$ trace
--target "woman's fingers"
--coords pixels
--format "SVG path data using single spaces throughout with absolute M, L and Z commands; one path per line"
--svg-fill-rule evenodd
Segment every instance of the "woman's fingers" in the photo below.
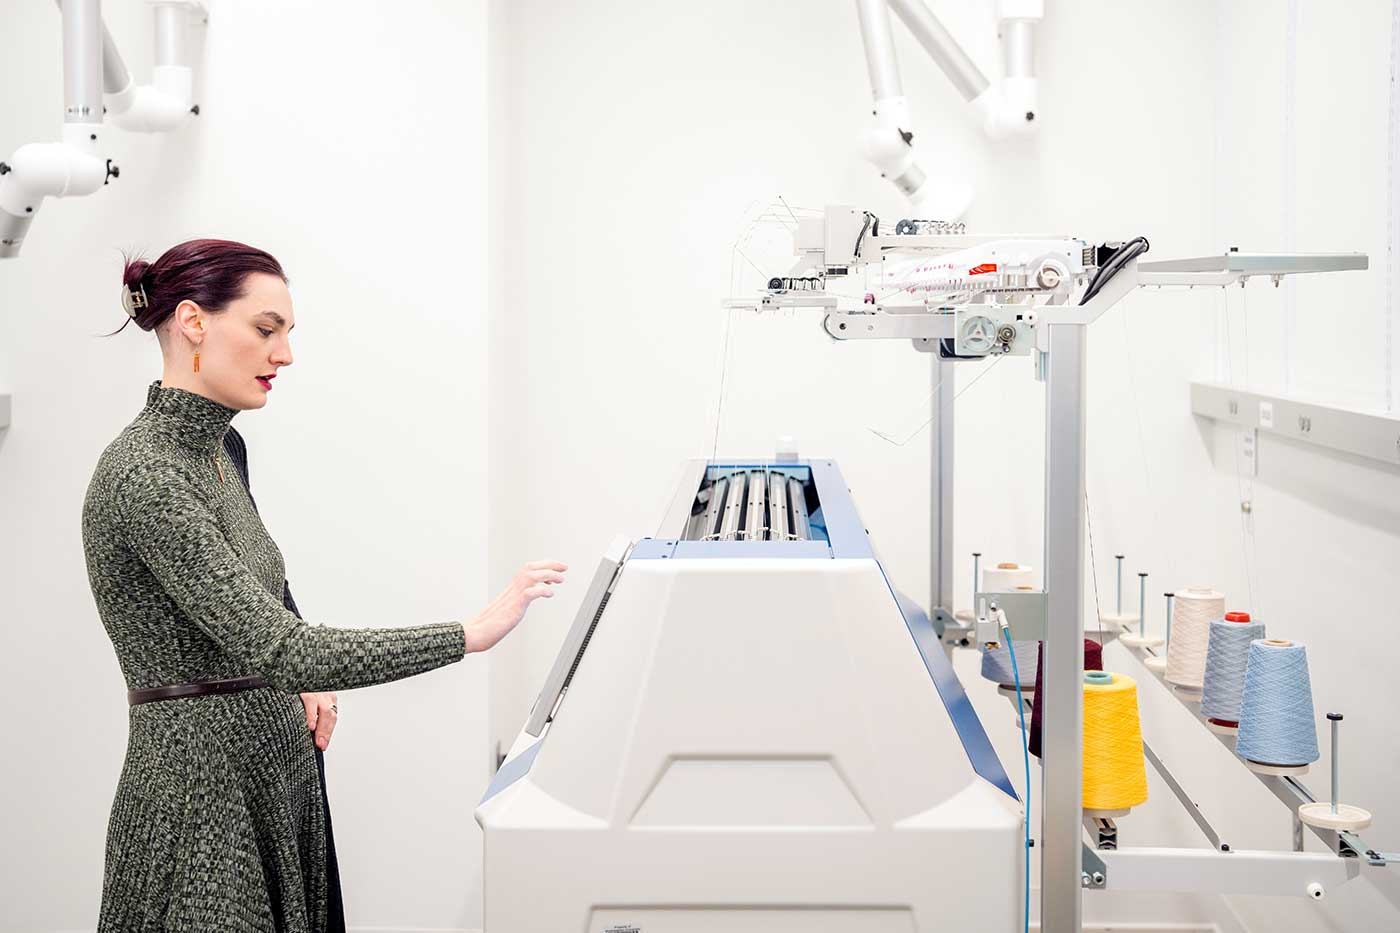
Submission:
M 321 710 L 318 723 L 315 730 L 315 740 L 317 747 L 323 751 L 327 749 L 339 715 L 334 708 L 334 698 L 328 695 Z
M 545 569 L 527 571 L 527 577 L 533 582 L 558 583 L 564 582 L 564 577 L 562 573 L 553 570 Z
M 564 572 L 568 569 L 567 565 L 558 561 L 546 560 L 528 562 L 525 568 L 527 571 L 542 570 L 552 570 L 558 572 Z
M 552 598 L 555 592 L 548 586 L 544 584 L 537 584 L 527 588 L 523 594 L 530 599 L 543 598 Z
M 318 699 L 318 694 L 300 694 L 305 711 L 308 729 L 314 731 L 317 727 L 317 723 L 319 710 Z

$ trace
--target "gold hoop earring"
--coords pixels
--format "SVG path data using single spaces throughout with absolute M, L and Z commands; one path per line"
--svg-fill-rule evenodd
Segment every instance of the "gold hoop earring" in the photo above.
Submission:
M 199 350 L 196 346 L 193 359 L 193 370 L 196 374 L 200 372 L 200 355 Z

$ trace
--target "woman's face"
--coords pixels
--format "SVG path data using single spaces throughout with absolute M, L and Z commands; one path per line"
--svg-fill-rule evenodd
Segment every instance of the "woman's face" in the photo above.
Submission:
M 201 379 L 209 397 L 231 408 L 244 411 L 264 407 L 278 371 L 293 362 L 289 335 L 296 323 L 287 285 L 276 275 L 253 273 L 244 280 L 244 295 L 229 304 L 221 314 L 201 314 L 205 337 L 199 346 Z

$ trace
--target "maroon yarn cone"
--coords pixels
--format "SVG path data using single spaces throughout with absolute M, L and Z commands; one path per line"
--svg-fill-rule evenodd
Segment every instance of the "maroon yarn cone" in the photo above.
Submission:
M 1028 752 L 1038 758 L 1041 758 L 1041 733 L 1043 716 L 1042 705 L 1042 680 L 1044 644 L 1042 640 L 1038 648 L 1038 661 L 1032 710 L 1032 715 L 1028 743 Z M 1102 648 L 1099 643 L 1087 637 L 1084 641 L 1084 670 L 1102 671 Z

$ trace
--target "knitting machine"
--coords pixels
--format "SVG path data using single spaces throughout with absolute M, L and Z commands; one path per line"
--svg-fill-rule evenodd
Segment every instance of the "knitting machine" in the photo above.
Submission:
M 616 541 L 597 570 L 531 714 L 476 812 L 485 836 L 485 929 L 658 933 L 707 930 L 753 933 L 1013 929 L 1021 920 L 1023 809 L 927 617 L 888 580 L 836 464 L 813 460 L 759 464 L 692 463 L 655 538 Z M 950 897 L 929 878 L 965 877 L 968 864 L 978 865 L 976 896 Z
M 940 386 L 962 362 L 1009 355 L 1032 356 L 1046 388 L 1046 552 L 1038 586 L 1012 567 L 990 584 L 978 579 L 976 613 L 960 618 L 952 611 L 953 392 L 939 393 L 933 447 L 931 609 L 922 612 L 890 584 L 834 463 L 782 457 L 764 464 L 692 463 L 656 537 L 615 543 L 595 575 L 532 713 L 476 812 L 485 837 L 486 929 L 586 929 L 593 933 L 745 930 L 1015 929 L 1027 924 L 1029 855 L 1040 853 L 1042 930 L 1080 930 L 1083 889 L 1322 896 L 1326 890 L 1397 858 L 1365 846 L 1354 832 L 1309 823 L 1330 853 L 1237 850 L 1225 845 L 1151 748 L 1142 747 L 1212 844 L 1206 849 L 1118 846 L 1115 799 L 1091 802 L 1083 774 L 1086 706 L 1124 699 L 1125 679 L 1114 673 L 1086 675 L 1083 646 L 1085 327 L 1139 285 L 1226 286 L 1249 278 L 1366 268 L 1364 254 L 1227 254 L 1172 262 L 1142 263 L 1146 240 L 1101 245 L 1067 236 L 981 236 L 924 221 L 903 221 L 889 234 L 869 212 L 839 206 L 797 224 L 798 261 L 757 296 L 730 308 L 817 308 L 833 339 L 906 339 L 931 357 Z M 1011 700 L 1022 715 L 1026 682 L 1040 676 L 1042 780 L 1039 839 L 1030 850 L 1024 808 L 949 662 L 948 651 L 973 644 L 983 651 L 1008 646 Z M 964 872 L 975 863 L 975 897 L 948 898 L 926 879 Z M 1311 803 L 1311 794 L 1291 776 L 1265 780 L 1284 802 Z M 1043 642 L 1043 658 L 1020 678 L 1016 643 Z

